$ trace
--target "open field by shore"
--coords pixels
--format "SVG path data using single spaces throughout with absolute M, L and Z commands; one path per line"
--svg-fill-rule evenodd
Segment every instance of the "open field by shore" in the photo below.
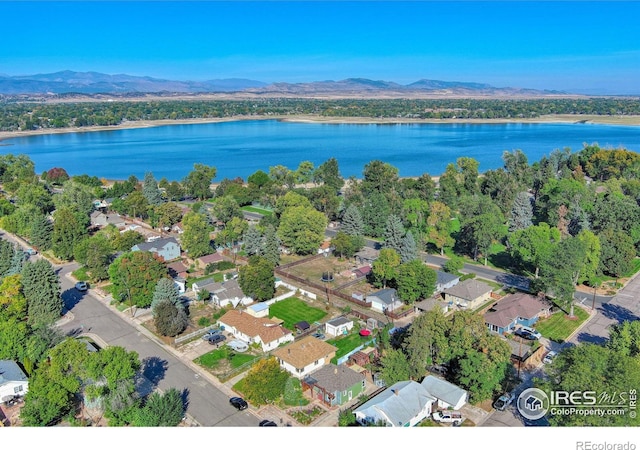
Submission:
M 22 131 L 0 132 L 0 140 L 25 136 L 49 134 L 86 132 L 155 127 L 160 126 L 194 124 L 213 123 L 248 120 L 279 120 L 289 122 L 312 123 L 350 124 L 410 124 L 431 123 L 435 124 L 454 123 L 500 124 L 509 123 L 586 123 L 633 126 L 640 126 L 640 115 L 628 116 L 616 115 L 612 116 L 590 115 L 549 115 L 528 119 L 414 119 L 394 118 L 386 119 L 363 117 L 330 117 L 311 115 L 296 115 L 274 116 L 235 116 L 223 118 L 188 119 L 182 120 L 158 120 L 128 121 L 112 126 L 100 126 L 57 128 Z

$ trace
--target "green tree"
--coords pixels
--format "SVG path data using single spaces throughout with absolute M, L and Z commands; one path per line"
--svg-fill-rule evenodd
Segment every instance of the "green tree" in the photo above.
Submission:
M 280 260 L 280 240 L 274 227 L 270 225 L 266 227 L 264 237 L 264 244 L 262 250 L 258 254 L 266 259 L 273 264 L 274 267 L 278 265 Z
M 255 255 L 260 253 L 263 247 L 263 237 L 259 230 L 254 226 L 249 226 L 243 236 L 244 248 L 245 252 L 250 256 Z
M 366 164 L 363 171 L 362 191 L 366 195 L 375 192 L 385 194 L 390 192 L 395 187 L 398 180 L 398 169 L 390 164 L 379 160 L 373 160 Z
M 28 309 L 28 321 L 31 326 L 50 325 L 60 318 L 63 306 L 61 295 L 59 278 L 50 262 L 44 259 L 40 259 L 34 262 L 29 262 L 24 265 L 21 275 L 22 290 L 27 301 Z
M 239 271 L 238 282 L 240 287 L 245 294 L 257 301 L 262 301 L 272 299 L 275 292 L 275 278 L 273 270 L 275 266 L 267 259 L 260 256 L 251 256 L 249 260 L 248 264 L 240 267 Z
M 410 374 L 415 380 L 423 377 L 429 367 L 436 364 L 448 363 L 449 361 L 445 356 L 449 354 L 448 347 L 450 343 L 447 335 L 447 331 L 450 325 L 441 308 L 435 308 L 416 317 L 412 324 L 410 334 L 407 339 L 405 349 L 410 369 Z
M 598 235 L 601 249 L 599 270 L 604 273 L 618 278 L 622 276 L 631 269 L 636 253 L 633 241 L 630 235 L 622 231 L 615 231 L 611 229 L 606 229 Z
M 330 187 L 337 193 L 344 185 L 344 180 L 340 173 L 337 159 L 332 157 L 320 165 L 313 174 L 314 181 L 321 183 Z
M 77 243 L 74 247 L 74 259 L 85 266 L 90 273 L 92 278 L 97 281 L 108 279 L 108 269 L 112 256 L 112 250 L 111 243 L 105 235 L 98 233 Z
M 585 229 L 577 234 L 576 238 L 583 242 L 585 250 L 585 256 L 582 267 L 577 282 L 580 283 L 588 282 L 592 285 L 594 283 L 598 274 L 598 270 L 600 262 L 601 248 L 599 237 L 589 230 Z
M 123 202 L 123 212 L 135 218 L 144 218 L 148 217 L 148 213 L 150 204 L 145 196 L 141 191 L 135 190 L 127 195 Z M 115 200 L 112 206 L 115 210 Z
M 450 229 L 451 211 L 447 205 L 438 201 L 433 201 L 430 206 L 427 222 L 428 227 L 426 237 L 426 241 L 432 244 L 440 250 L 442 256 L 444 253 L 444 248 L 452 246 L 454 241 L 450 234 L 451 233 Z
M 52 245 L 53 232 L 54 226 L 46 216 L 42 215 L 34 218 L 31 224 L 30 234 L 32 245 L 41 251 L 46 251 L 50 249 Z
M 383 248 L 389 248 L 393 249 L 400 254 L 401 252 L 403 240 L 406 232 L 399 217 L 393 214 L 388 217 L 385 228 L 384 237 Z
M 394 249 L 388 248 L 384 248 L 380 250 L 379 256 L 373 263 L 372 268 L 372 272 L 374 279 L 374 284 L 386 288 L 389 281 L 394 280 L 397 274 L 397 268 L 400 264 L 400 256 Z
M 153 307 L 153 311 L 154 323 L 157 331 L 163 336 L 173 337 L 185 330 L 188 324 L 188 318 L 185 310 L 176 306 L 177 305 L 168 300 L 162 300 Z
M 210 253 L 212 249 L 210 242 L 210 230 L 204 215 L 199 213 L 189 212 L 183 216 L 183 231 L 181 244 L 188 253 L 190 258 L 196 258 Z
M 535 277 L 538 278 L 540 267 L 544 261 L 548 260 L 554 252 L 555 247 L 560 241 L 560 233 L 558 229 L 550 227 L 547 223 L 542 222 L 537 225 L 531 226 L 525 229 L 513 232 L 508 238 L 512 257 L 518 261 L 526 268 L 535 272 Z
M 502 237 L 503 231 L 504 220 L 499 208 L 495 207 L 495 211 L 482 214 L 471 218 L 465 221 L 461 227 L 459 243 L 473 256 L 474 260 L 477 260 L 478 253 L 482 254 L 484 258 L 484 263 L 486 266 L 490 248 L 494 241 Z
M 621 323 L 611 326 L 610 331 L 610 338 L 607 343 L 607 347 L 620 354 L 625 356 L 636 357 L 640 354 L 640 321 L 625 321 Z
M 509 232 L 513 232 L 517 230 L 525 229 L 532 225 L 533 211 L 531 200 L 527 192 L 519 192 L 516 196 L 511 209 L 511 215 L 509 221 Z
M 324 234 L 327 224 L 327 220 L 325 216 L 311 207 L 297 206 L 287 208 L 283 211 L 277 233 L 282 243 L 296 253 L 301 255 L 310 254 L 316 252 L 324 238 Z
M 52 239 L 52 248 L 55 255 L 59 258 L 70 261 L 73 257 L 73 252 L 74 246 L 84 238 L 87 233 L 85 225 L 79 221 L 76 215 L 69 207 L 64 207 L 55 211 L 54 216 L 54 221 Z
M 395 280 L 398 296 L 406 303 L 411 304 L 421 298 L 427 298 L 431 296 L 435 290 L 436 278 L 436 272 L 428 267 L 421 260 L 415 259 L 401 264 L 397 267 Z
M 147 399 L 144 406 L 138 411 L 134 422 L 134 426 L 145 427 L 176 427 L 181 423 L 186 409 L 183 400 L 181 393 L 176 388 L 170 388 L 162 394 L 154 391 Z
M 403 238 L 401 242 L 400 252 L 401 262 L 404 263 L 419 259 L 418 248 L 414 237 L 412 232 L 408 231 Z
M 158 304 L 164 301 L 168 301 L 180 309 L 184 309 L 184 305 L 180 299 L 179 293 L 176 285 L 173 280 L 167 277 L 159 279 L 155 287 L 151 304 L 150 305 L 153 312 Z
M 143 308 L 150 306 L 153 298 L 153 293 L 158 281 L 162 278 L 167 276 L 167 268 L 152 253 L 143 251 L 135 251 L 122 254 L 110 265 L 108 271 L 110 280 L 112 284 L 112 294 L 114 299 L 122 301 L 127 301 L 131 304 Z
M 387 349 L 380 360 L 381 368 L 381 375 L 387 386 L 390 386 L 400 381 L 405 381 L 409 379 L 411 370 L 409 363 L 406 356 L 402 350 L 398 349 Z
M 228 195 L 224 196 L 216 199 L 213 208 L 213 212 L 217 219 L 225 224 L 229 222 L 232 218 L 236 218 L 243 219 L 243 215 L 240 207 L 234 197 Z
M 336 235 L 331 240 L 331 244 L 334 248 L 334 251 L 341 257 L 352 258 L 358 250 L 359 251 L 364 245 L 364 240 L 361 236 L 353 235 L 349 235 L 342 231 L 338 231 Z
M 287 372 L 280 368 L 278 361 L 274 356 L 258 361 L 247 373 L 244 379 L 244 391 L 245 397 L 248 401 L 257 406 L 273 403 L 281 397 L 284 393 L 285 386 L 289 376 Z
M 161 192 L 155 179 L 152 172 L 146 172 L 143 181 L 142 192 L 147 201 L 149 205 L 154 206 L 158 206 L 164 203 Z
M 158 223 L 161 228 L 166 227 L 170 228 L 181 221 L 183 215 L 182 210 L 175 202 L 170 201 L 159 205 L 155 208 L 155 212 L 157 216 Z
M 295 172 L 295 178 L 296 182 L 300 184 L 304 184 L 309 183 L 312 179 L 315 169 L 314 164 L 310 161 L 301 161 L 299 165 Z
M 93 203 L 95 196 L 92 188 L 86 185 L 73 180 L 69 180 L 64 183 L 62 192 L 53 196 L 53 201 L 57 210 L 65 207 L 77 212 L 82 215 L 88 217 L 94 209 L 94 205 Z
M 449 163 L 446 167 L 444 173 L 440 176 L 438 184 L 439 186 L 439 200 L 453 210 L 457 205 L 457 200 L 464 192 L 464 186 L 460 179 L 460 176 L 453 163 Z
M 27 205 L 27 204 L 35 206 L 42 214 L 47 214 L 54 209 L 51 193 L 41 184 L 23 184 L 18 189 L 16 193 L 18 204 L 23 205 Z
M 130 251 L 132 247 L 145 241 L 145 237 L 140 233 L 134 230 L 127 230 L 122 233 L 117 232 L 116 228 L 116 233 L 111 241 L 113 250 L 118 251 Z M 108 229 L 106 228 L 100 231 L 102 232 Z
M 204 200 L 212 196 L 210 186 L 217 173 L 217 169 L 214 167 L 210 167 L 204 164 L 196 163 L 193 170 L 186 176 L 182 183 L 185 193 L 199 200 Z

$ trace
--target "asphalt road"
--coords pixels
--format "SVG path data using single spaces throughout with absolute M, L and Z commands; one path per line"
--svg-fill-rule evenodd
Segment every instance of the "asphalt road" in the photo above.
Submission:
M 65 309 L 73 313 L 73 320 L 61 326 L 62 331 L 70 335 L 75 335 L 85 332 L 97 335 L 111 346 L 120 346 L 128 350 L 137 352 L 142 363 L 142 373 L 146 387 L 157 388 L 164 391 L 172 387 L 185 393 L 188 405 L 187 412 L 201 426 L 221 426 L 225 427 L 246 426 L 257 426 L 260 419 L 249 410 L 238 411 L 229 404 L 229 396 L 218 389 L 179 359 L 142 333 L 137 328 L 114 312 L 89 291 L 82 293 L 76 290 L 73 281 L 65 275 L 78 267 L 74 264 L 69 264 L 59 268 L 59 272 Z

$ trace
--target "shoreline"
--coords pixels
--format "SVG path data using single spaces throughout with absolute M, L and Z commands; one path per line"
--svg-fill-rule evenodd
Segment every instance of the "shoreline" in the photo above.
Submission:
M 253 120 L 274 120 L 295 123 L 355 124 L 511 124 L 576 123 L 606 125 L 640 126 L 640 115 L 636 116 L 558 115 L 550 115 L 527 119 L 400 119 L 396 118 L 382 119 L 363 117 L 329 117 L 310 115 L 275 115 L 273 116 L 234 116 L 222 118 L 187 119 L 169 119 L 153 120 L 127 121 L 117 125 L 105 126 L 75 127 L 21 131 L 0 131 L 0 146 L 8 146 L 12 144 L 2 144 L 3 140 L 19 137 L 67 133 L 77 133 L 158 127 L 159 126 L 184 125 L 230 122 Z

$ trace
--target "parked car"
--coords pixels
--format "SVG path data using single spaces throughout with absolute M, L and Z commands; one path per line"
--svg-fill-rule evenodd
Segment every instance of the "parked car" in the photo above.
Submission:
M 231 397 L 229 401 L 232 406 L 239 410 L 244 410 L 248 408 L 248 403 L 243 399 L 239 397 Z
M 247 351 L 249 347 L 248 343 L 245 342 L 241 340 L 235 339 L 226 344 L 235 351 L 241 353 Z
M 516 396 L 512 393 L 506 393 L 502 395 L 494 402 L 493 406 L 496 410 L 503 411 L 512 403 L 515 397 Z
M 221 334 L 222 332 L 222 330 L 218 328 L 214 328 L 207 331 L 202 337 L 203 340 L 209 340 L 210 337 L 217 334 Z
M 213 334 L 215 335 L 211 335 L 208 339 L 209 344 L 214 345 L 218 344 L 226 340 L 226 337 L 222 334 Z
M 557 352 L 553 351 L 549 351 L 545 356 L 543 359 L 543 363 L 545 364 L 549 364 L 553 362 L 553 361 L 557 355 Z
M 514 335 L 522 338 L 528 340 L 537 340 L 536 336 L 533 334 L 527 331 L 520 329 L 519 329 L 514 332 Z
M 84 281 L 80 281 L 75 284 L 75 288 L 79 291 L 83 292 L 88 290 L 88 284 Z
M 322 339 L 321 340 L 325 339 L 326 336 L 322 333 L 321 332 L 317 332 L 313 334 L 312 335 L 312 336 L 318 339 Z
M 432 417 L 435 421 L 443 423 L 450 423 L 459 424 L 463 421 L 463 417 L 461 413 L 456 411 L 448 411 L 444 410 L 442 411 L 437 411 L 432 414 Z
M 262 420 L 259 424 L 260 427 L 277 427 L 277 424 L 274 422 L 270 420 Z
M 26 254 L 31 255 L 36 255 L 37 253 L 37 251 L 35 249 L 31 248 L 27 248 L 25 251 Z
M 536 339 L 540 339 L 542 337 L 541 333 L 533 328 L 525 326 L 522 326 L 520 329 L 533 335 Z

